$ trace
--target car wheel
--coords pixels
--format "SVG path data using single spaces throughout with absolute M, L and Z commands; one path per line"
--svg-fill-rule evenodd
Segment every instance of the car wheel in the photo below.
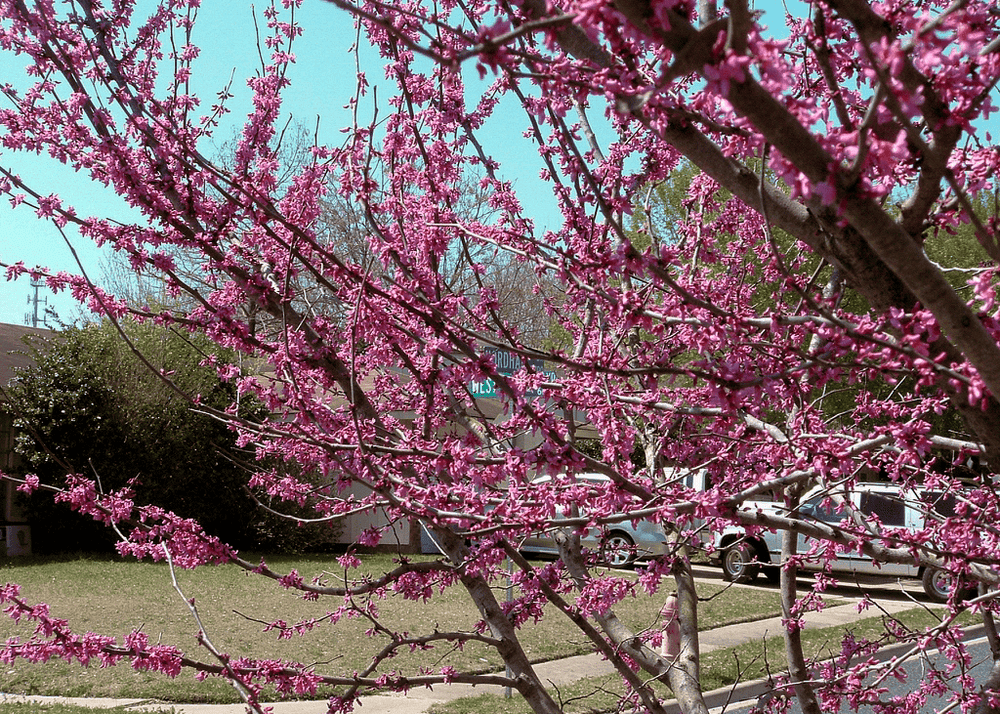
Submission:
M 946 603 L 955 585 L 955 578 L 950 573 L 934 567 L 926 567 L 922 575 L 922 585 L 927 596 L 936 603 Z M 966 587 L 959 592 L 959 599 L 963 599 L 975 593 L 975 589 Z
M 627 534 L 620 532 L 611 532 L 602 538 L 599 549 L 599 556 L 602 563 L 610 567 L 624 567 L 634 562 L 637 554 L 634 542 Z
M 738 542 L 726 548 L 722 556 L 722 566 L 724 579 L 736 583 L 750 583 L 756 578 L 759 568 L 754 549 L 748 544 L 744 542 Z

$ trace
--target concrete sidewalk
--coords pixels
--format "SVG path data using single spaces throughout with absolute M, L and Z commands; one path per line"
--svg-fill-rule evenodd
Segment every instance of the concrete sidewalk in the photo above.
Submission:
M 501 687 L 453 684 L 436 686 L 433 690 L 424 689 L 412 690 L 406 694 L 362 697 L 361 714 L 424 714 L 433 704 L 485 693 L 504 694 Z M 0 694 L 0 702 L 26 702 L 69 703 L 101 708 L 124 706 L 140 711 L 174 711 L 180 714 L 243 714 L 245 705 L 169 704 L 143 700 L 109 699 L 81 699 L 8 695 Z M 701 632 L 699 636 L 702 653 L 780 635 L 782 631 L 781 618 L 771 618 L 752 622 L 737 624 Z M 597 655 L 583 655 L 535 665 L 541 680 L 559 687 L 582 678 L 613 673 L 612 666 Z M 879 615 L 879 610 L 873 608 L 859 615 L 856 600 L 817 612 L 808 613 L 805 619 L 807 628 L 812 629 L 849 624 L 859 619 Z M 325 710 L 325 701 L 292 701 L 269 704 L 276 714 L 314 714 Z M 919 603 L 905 599 L 879 599 L 878 604 L 885 613 L 892 614 L 919 607 Z M 720 690 L 723 702 L 732 689 Z

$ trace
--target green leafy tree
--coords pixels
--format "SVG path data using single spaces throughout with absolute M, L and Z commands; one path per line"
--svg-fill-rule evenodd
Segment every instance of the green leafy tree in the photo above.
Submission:
M 809 283 L 820 288 L 830 305 L 836 304 L 847 313 L 862 316 L 870 313 L 871 307 L 866 299 L 842 280 L 839 272 L 780 228 L 769 227 L 770 252 L 733 254 L 727 245 L 735 238 L 735 226 L 719 222 L 723 205 L 740 200 L 701 174 L 689 162 L 683 162 L 664 180 L 648 184 L 638 193 L 633 205 L 630 236 L 637 247 L 646 248 L 655 243 L 676 246 L 686 232 L 680 229 L 687 223 L 698 224 L 711 236 L 714 249 L 700 253 L 698 267 L 709 278 L 727 271 L 736 271 L 749 276 L 748 287 L 754 294 L 753 303 L 762 314 L 777 310 L 781 301 L 783 309 L 791 309 L 804 298 L 802 293 L 782 288 L 789 276 L 808 277 Z M 956 291 L 971 299 L 970 281 L 989 267 L 990 259 L 977 237 L 974 222 L 968 220 L 956 226 L 942 229 L 929 225 L 922 236 L 924 251 Z M 916 384 L 910 375 L 897 375 L 890 381 L 880 377 L 863 383 L 832 381 L 818 388 L 815 395 L 831 423 L 857 421 L 856 403 L 858 395 L 863 389 L 884 398 L 901 389 L 913 390 Z M 954 410 L 923 415 L 937 435 L 962 440 L 972 439 L 960 415 Z M 974 215 L 984 225 L 997 226 L 1000 200 L 987 192 L 969 197 Z M 870 426 L 877 426 L 889 420 L 870 416 L 864 420 Z M 750 165 L 755 172 L 761 170 L 759 165 L 751 160 Z M 803 344 L 803 351 L 818 346 Z M 947 455 L 944 462 L 950 462 L 954 456 Z M 771 418 L 780 421 L 782 416 L 775 414 Z
M 280 543 L 282 530 L 261 510 L 246 489 L 234 432 L 225 424 L 190 407 L 189 396 L 208 409 L 224 409 L 236 399 L 235 385 L 219 380 L 215 369 L 202 364 L 210 355 L 217 361 L 232 361 L 236 357 L 209 345 L 205 339 L 146 324 L 125 323 L 126 344 L 111 323 L 68 329 L 51 340 L 33 346 L 35 365 L 19 373 L 9 389 L 17 408 L 16 425 L 20 431 L 17 447 L 27 470 L 38 474 L 45 483 L 64 484 L 67 474 L 82 473 L 98 479 L 105 492 L 131 486 L 140 502 L 156 502 L 181 516 L 204 521 L 208 531 L 237 546 L 258 545 L 263 534 L 272 534 Z M 107 531 L 46 498 L 35 498 L 29 506 L 35 525 L 33 535 L 37 551 L 106 548 L 112 544 Z M 243 401 L 241 408 L 247 417 L 259 416 L 262 406 L 256 401 Z

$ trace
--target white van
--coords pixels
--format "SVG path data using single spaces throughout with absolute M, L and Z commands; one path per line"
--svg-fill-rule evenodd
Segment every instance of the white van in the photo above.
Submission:
M 840 499 L 847 500 L 864 515 L 876 515 L 884 527 L 922 529 L 924 522 L 924 512 L 928 509 L 943 517 L 954 515 L 954 496 L 935 492 L 905 493 L 891 483 L 859 483 L 849 491 L 840 494 Z M 721 565 L 725 580 L 743 583 L 752 582 L 761 570 L 771 581 L 778 581 L 780 570 L 782 532 L 765 532 L 749 537 L 739 526 L 731 526 L 714 535 L 709 557 Z M 831 572 L 882 576 L 920 578 L 927 595 L 936 602 L 946 602 L 952 586 L 952 579 L 939 569 L 907 563 L 876 563 L 867 555 L 856 551 L 840 553 L 830 564 Z M 843 507 L 839 509 L 828 491 L 814 491 L 804 499 L 798 510 L 803 519 L 839 525 L 845 518 Z M 774 502 L 752 501 L 742 505 L 740 510 L 784 512 L 783 504 Z M 798 538 L 798 552 L 803 553 L 810 549 L 810 540 L 800 534 Z M 825 565 L 819 560 L 803 563 L 803 569 L 820 570 Z

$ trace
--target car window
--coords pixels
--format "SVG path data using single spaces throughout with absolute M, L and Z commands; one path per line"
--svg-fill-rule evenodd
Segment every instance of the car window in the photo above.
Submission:
M 921 494 L 922 501 L 927 504 L 932 512 L 942 518 L 948 518 L 956 515 L 956 508 L 957 500 L 955 496 L 944 492 L 934 491 L 928 491 Z
M 838 512 L 836 503 L 831 501 L 824 506 L 822 497 L 815 497 L 806 501 L 800 508 L 800 512 L 809 517 L 828 523 L 840 523 L 844 517 L 843 512 Z
M 876 515 L 883 525 L 900 526 L 905 526 L 905 507 L 902 500 L 876 492 L 862 491 L 860 501 L 860 510 L 866 516 Z

